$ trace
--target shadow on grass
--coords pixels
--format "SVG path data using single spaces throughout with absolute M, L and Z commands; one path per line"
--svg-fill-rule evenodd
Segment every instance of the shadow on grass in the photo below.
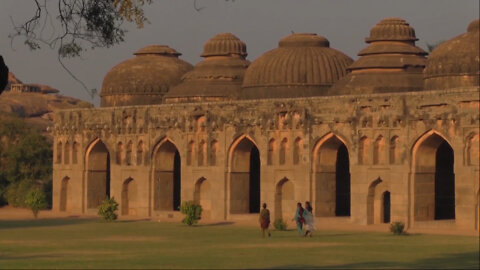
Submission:
M 302 265 L 284 265 L 272 267 L 271 269 L 345 269 L 381 269 L 390 268 L 413 269 L 479 269 L 480 265 L 479 256 L 478 252 L 467 252 L 469 253 L 447 254 L 442 256 L 420 259 L 409 263 L 401 262 L 375 261 L 356 263 L 324 266 Z
M 38 227 L 60 226 L 69 225 L 82 224 L 94 222 L 98 222 L 100 220 L 96 218 L 54 218 L 53 219 L 49 219 L 15 220 L 0 220 L 0 230 L 3 229 L 21 228 Z
M 218 222 L 214 223 L 206 224 L 202 224 L 194 225 L 197 227 L 203 227 L 220 226 L 232 225 L 235 223 L 233 222 Z

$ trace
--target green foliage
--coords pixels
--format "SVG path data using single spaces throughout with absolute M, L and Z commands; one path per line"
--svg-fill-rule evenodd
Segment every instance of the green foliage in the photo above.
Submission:
M 44 209 L 48 206 L 45 194 L 43 190 L 39 188 L 32 188 L 30 190 L 26 196 L 25 203 L 27 207 L 31 209 L 33 213 L 35 218 L 37 218 L 37 217 L 39 210 Z
M 397 235 L 401 235 L 405 233 L 404 228 L 405 226 L 403 222 L 392 222 L 390 226 L 390 230 L 393 234 Z
M 43 188 L 49 203 L 51 200 L 52 154 L 52 149 L 51 142 L 46 139 L 37 129 L 27 126 L 21 118 L 12 116 L 0 115 L 0 205 L 6 202 L 13 206 L 25 206 L 25 197 L 30 188 L 35 185 Z
M 105 221 L 110 222 L 116 220 L 118 216 L 116 213 L 119 204 L 115 201 L 114 197 L 109 198 L 107 197 L 98 208 L 98 215 L 100 215 Z
M 181 213 L 186 215 L 186 217 L 181 221 L 185 224 L 190 226 L 197 223 L 201 218 L 202 208 L 200 204 L 196 204 L 195 202 L 191 201 L 184 201 L 181 205 L 180 209 Z
M 287 230 L 287 225 L 285 221 L 281 218 L 279 218 L 274 221 L 274 227 L 276 230 L 283 231 Z

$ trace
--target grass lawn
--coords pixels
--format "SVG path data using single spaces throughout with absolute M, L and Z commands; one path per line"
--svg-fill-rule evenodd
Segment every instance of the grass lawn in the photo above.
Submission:
M 455 268 L 479 268 L 479 238 L 470 236 L 420 235 L 395 236 L 388 233 L 366 232 L 317 231 L 313 238 L 299 238 L 295 231 L 273 232 L 271 238 L 262 239 L 258 228 L 226 224 L 189 227 L 181 224 L 146 221 L 104 223 L 95 219 L 45 219 L 41 220 L 0 221 L 0 268 L 342 268 Z

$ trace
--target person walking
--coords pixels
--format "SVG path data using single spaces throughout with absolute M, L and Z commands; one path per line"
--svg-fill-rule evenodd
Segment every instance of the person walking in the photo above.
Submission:
M 260 211 L 259 220 L 262 231 L 262 237 L 265 237 L 265 231 L 267 231 L 269 238 L 271 235 L 269 230 L 270 218 L 270 213 L 267 207 L 266 203 L 263 203 L 262 208 L 264 208 Z
M 304 215 L 305 223 L 305 233 L 304 235 L 305 237 L 309 235 L 311 237 L 313 236 L 313 232 L 315 229 L 314 222 L 313 209 L 309 201 L 308 201 L 306 202 L 305 203 Z
M 297 204 L 297 207 L 295 215 L 293 219 L 296 223 L 298 234 L 301 235 L 303 234 L 302 228 L 304 223 L 305 223 L 304 214 L 304 210 L 301 203 L 299 201 Z

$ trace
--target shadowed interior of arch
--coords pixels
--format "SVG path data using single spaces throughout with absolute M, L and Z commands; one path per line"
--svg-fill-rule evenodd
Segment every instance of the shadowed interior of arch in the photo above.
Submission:
M 102 202 L 106 197 L 110 197 L 110 156 L 108 151 L 104 143 L 101 140 L 97 141 L 88 154 L 87 161 L 87 166 L 88 170 L 87 175 L 87 209 L 97 208 Z
M 441 137 L 434 133 L 423 141 L 416 151 L 416 155 L 414 193 L 414 219 L 417 221 L 433 220 L 450 219 L 455 219 L 455 188 L 454 159 L 453 148 Z
M 243 138 L 235 147 L 233 151 L 230 178 L 230 213 L 234 214 L 259 213 L 260 207 L 260 158 L 258 149 L 248 138 Z
M 316 198 L 314 210 L 316 216 L 326 217 L 341 216 L 350 216 L 350 184 L 349 157 L 347 148 L 335 135 L 326 141 L 319 147 L 315 162 L 315 198 Z
M 155 154 L 154 192 L 154 210 L 167 211 L 179 211 L 181 199 L 180 195 L 181 187 L 181 158 L 178 149 L 169 141 L 164 141 Z

